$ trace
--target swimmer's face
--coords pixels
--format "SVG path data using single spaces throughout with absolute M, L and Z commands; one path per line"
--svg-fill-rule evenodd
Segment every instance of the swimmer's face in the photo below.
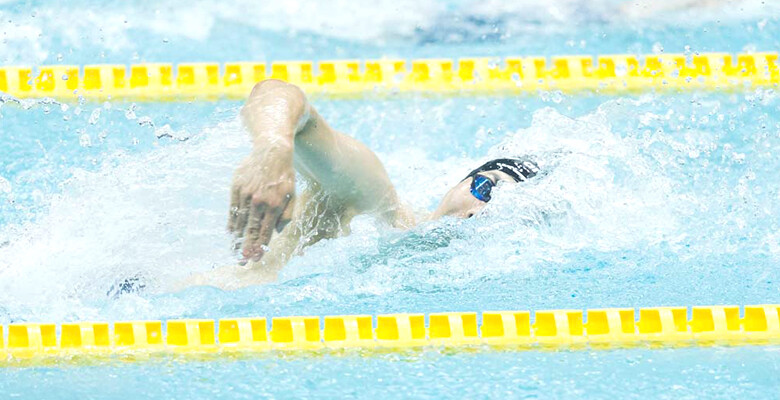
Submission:
M 474 178 L 470 177 L 459 183 L 447 192 L 440 204 L 431 217 L 433 220 L 447 215 L 459 218 L 470 218 L 483 208 L 487 203 L 477 199 L 471 192 L 471 185 Z M 514 179 L 509 175 L 503 172 L 496 170 L 480 172 L 478 175 L 486 177 L 496 184 L 503 182 L 515 183 Z

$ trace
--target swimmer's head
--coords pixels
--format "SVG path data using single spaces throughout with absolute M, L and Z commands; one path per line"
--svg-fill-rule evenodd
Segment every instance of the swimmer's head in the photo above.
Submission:
M 490 201 L 492 188 L 500 182 L 509 182 L 513 183 L 522 182 L 536 175 L 539 169 L 535 163 L 526 159 L 503 158 L 489 161 L 470 173 L 444 196 L 438 208 L 433 213 L 432 218 L 437 218 L 447 215 L 463 218 L 468 218 L 474 215 Z

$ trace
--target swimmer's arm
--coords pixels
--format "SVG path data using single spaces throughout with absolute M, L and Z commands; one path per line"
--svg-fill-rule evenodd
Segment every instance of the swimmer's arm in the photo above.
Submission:
M 355 214 L 369 213 L 377 215 L 390 224 L 397 226 L 406 226 L 414 223 L 401 205 L 394 187 L 383 165 L 374 152 L 358 140 L 332 129 L 310 104 L 308 105 L 309 113 L 307 122 L 297 134 L 294 140 L 296 168 L 307 179 L 315 181 L 328 193 L 343 204 L 348 213 Z
M 352 213 L 375 213 L 394 225 L 413 225 L 412 217 L 401 206 L 394 188 L 382 164 L 373 152 L 360 142 L 331 128 L 309 103 L 301 90 L 295 86 L 280 81 L 268 80 L 256 85 L 240 113 L 252 138 L 253 146 L 252 154 L 237 169 L 232 190 L 230 230 L 240 235 L 246 230 L 247 235 L 243 253 L 246 258 L 259 259 L 270 239 L 274 228 L 279 231 L 291 220 L 294 189 L 295 169 L 308 179 L 315 181 L 326 191 L 341 202 Z
M 293 200 L 295 185 L 295 173 L 293 167 L 294 136 L 300 122 L 305 120 L 306 109 L 295 94 L 278 83 L 265 82 L 256 85 L 241 111 L 241 117 L 253 141 L 252 152 L 246 157 L 235 171 L 231 192 L 231 202 L 228 229 L 240 237 L 246 235 L 243 250 L 245 260 L 252 259 L 259 260 L 265 251 L 274 230 L 281 231 L 292 218 Z

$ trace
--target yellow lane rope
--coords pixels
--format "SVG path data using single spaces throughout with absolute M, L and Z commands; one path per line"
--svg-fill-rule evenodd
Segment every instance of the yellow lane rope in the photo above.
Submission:
M 742 308 L 734 306 L 663 307 L 634 309 L 628 308 L 577 310 L 517 311 L 481 312 L 481 318 L 473 312 L 421 314 L 361 315 L 313 317 L 273 317 L 269 331 L 266 318 L 195 319 L 159 321 L 97 322 L 79 322 L 59 324 L 23 323 L 0 326 L 0 339 L 0 353 L 5 361 L 71 357 L 75 355 L 102 355 L 152 353 L 214 353 L 361 348 L 380 348 L 395 349 L 413 347 L 440 346 L 457 348 L 482 345 L 510 347 L 516 349 L 553 348 L 596 348 L 642 346 L 682 346 L 759 344 L 780 343 L 780 305 L 753 305 Z
M 617 92 L 634 92 L 652 90 L 718 90 L 760 87 L 777 87 L 780 83 L 780 66 L 777 53 L 730 54 L 726 53 L 702 53 L 698 54 L 624 55 L 528 57 L 393 60 L 389 59 L 372 60 L 302 61 L 276 62 L 192 63 L 168 64 L 152 63 L 131 65 L 41 66 L 36 68 L 8 66 L 0 67 L 0 91 L 19 98 L 39 98 L 50 97 L 61 100 L 84 98 L 165 101 L 245 97 L 256 82 L 271 78 L 284 80 L 301 86 L 307 93 L 334 97 L 403 92 L 460 93 L 518 93 L 542 90 Z

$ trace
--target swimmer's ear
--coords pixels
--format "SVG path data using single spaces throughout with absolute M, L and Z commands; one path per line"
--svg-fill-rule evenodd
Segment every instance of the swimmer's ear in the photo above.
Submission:
M 279 234 L 291 220 L 292 218 L 295 201 L 294 194 L 288 201 L 283 212 L 280 216 L 278 220 L 276 226 L 276 230 Z

